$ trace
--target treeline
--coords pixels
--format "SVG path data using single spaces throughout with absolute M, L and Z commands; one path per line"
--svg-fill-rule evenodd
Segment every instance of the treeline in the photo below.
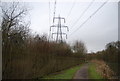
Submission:
M 120 76 L 119 72 L 120 73 L 119 67 L 120 69 L 120 63 L 119 65 L 120 61 L 120 41 L 115 41 L 117 42 L 111 42 L 107 44 L 105 50 L 99 51 L 96 53 L 92 53 L 87 55 L 87 59 L 89 60 L 93 59 L 102 60 L 106 62 L 115 73 L 115 75 L 114 76 L 118 78 Z
M 2 78 L 5 79 L 28 79 L 41 78 L 46 75 L 65 69 L 66 69 L 75 65 L 76 65 L 80 64 L 84 62 L 85 55 L 87 51 L 84 44 L 80 41 L 76 41 L 74 45 L 72 46 L 71 46 L 64 42 L 60 43 L 57 43 L 53 41 L 49 41 L 47 35 L 32 35 L 29 29 L 29 24 L 26 24 L 24 20 L 25 17 L 28 12 L 28 10 L 18 2 L 14 2 L 4 3 L 2 2 L 1 8 L 2 12 L 2 24 L 1 22 L 2 35 L 2 75 L 3 73 Z

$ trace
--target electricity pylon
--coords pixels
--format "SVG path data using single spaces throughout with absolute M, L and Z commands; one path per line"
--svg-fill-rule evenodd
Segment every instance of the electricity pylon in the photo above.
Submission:
M 56 34 L 57 36 L 56 37 L 56 41 L 57 43 L 62 42 L 63 42 L 63 35 L 66 35 L 66 40 L 67 38 L 67 34 L 62 32 L 62 28 L 67 28 L 67 31 L 69 31 L 68 26 L 65 26 L 61 24 L 62 19 L 63 20 L 65 24 L 65 18 L 58 16 L 60 17 L 54 17 L 53 20 L 53 24 L 56 22 L 54 21 L 58 19 L 58 24 L 50 26 L 50 32 L 52 27 L 55 28 L 57 28 L 57 32 L 52 32 L 52 37 L 53 39 L 53 35 Z

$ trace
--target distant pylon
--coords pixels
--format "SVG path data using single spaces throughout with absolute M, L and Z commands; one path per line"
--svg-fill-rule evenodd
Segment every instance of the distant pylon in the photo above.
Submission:
M 68 26 L 61 25 L 61 20 L 63 20 L 65 24 L 65 18 L 61 17 L 60 18 L 60 14 L 59 17 L 54 17 L 53 20 L 53 25 L 51 26 L 50 27 L 50 32 L 52 27 L 55 28 L 57 28 L 57 32 L 52 32 L 52 37 L 53 39 L 53 35 L 56 34 L 57 36 L 56 37 L 56 41 L 57 43 L 62 42 L 63 42 L 63 35 L 66 35 L 66 40 L 67 38 L 67 34 L 66 33 L 62 33 L 62 28 L 67 28 L 67 31 L 69 31 Z M 58 20 L 58 24 L 54 25 L 55 21 L 57 18 Z

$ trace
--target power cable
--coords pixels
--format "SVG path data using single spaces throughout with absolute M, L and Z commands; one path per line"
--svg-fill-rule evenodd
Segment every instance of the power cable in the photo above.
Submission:
M 99 8 L 86 19 L 76 30 L 69 35 L 69 38 L 73 33 L 74 35 L 74 32 L 78 31 L 86 22 L 90 19 L 102 8 L 109 0 L 108 0 L 104 2 Z
M 92 0 L 92 1 L 83 12 L 79 17 L 74 23 L 71 27 L 73 28 L 82 17 L 85 13 L 91 6 L 95 0 Z
M 66 20 L 67 20 L 71 13 L 74 6 L 75 6 L 76 0 L 74 0 L 73 4 L 66 18 Z

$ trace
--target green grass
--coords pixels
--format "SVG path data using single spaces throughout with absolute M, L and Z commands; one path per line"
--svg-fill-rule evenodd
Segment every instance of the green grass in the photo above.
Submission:
M 90 63 L 89 70 L 88 69 L 89 73 L 89 78 L 92 79 L 103 79 L 103 78 L 97 71 L 96 73 L 96 68 L 94 64 Z
M 74 67 L 73 67 L 69 69 L 63 71 L 53 75 L 47 76 L 46 76 L 42 79 L 72 79 L 76 72 L 76 71 L 80 69 L 81 65 L 79 65 Z

